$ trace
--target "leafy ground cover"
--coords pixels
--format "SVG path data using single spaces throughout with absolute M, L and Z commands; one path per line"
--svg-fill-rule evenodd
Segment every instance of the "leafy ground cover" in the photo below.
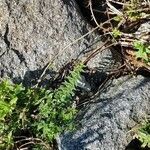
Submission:
M 73 130 L 75 126 L 74 121 L 77 111 L 75 107 L 73 106 L 73 102 L 72 97 L 76 88 L 78 80 L 80 79 L 80 75 L 83 70 L 84 65 L 82 63 L 78 63 L 74 68 L 66 78 L 66 79 L 57 89 L 53 90 L 42 88 L 26 88 L 21 85 L 15 84 L 10 83 L 7 79 L 0 82 L 0 149 L 19 149 L 27 147 L 29 148 L 44 149 L 48 149 L 52 148 L 53 142 L 57 135 L 61 133 L 66 130 Z

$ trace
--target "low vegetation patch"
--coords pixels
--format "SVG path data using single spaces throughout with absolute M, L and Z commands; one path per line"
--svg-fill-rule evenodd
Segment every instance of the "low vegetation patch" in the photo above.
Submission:
M 146 122 L 143 124 L 142 125 L 138 130 L 137 134 L 137 138 L 139 139 L 142 144 L 142 147 L 146 147 L 150 148 L 150 122 Z
M 64 82 L 55 90 L 51 90 L 43 88 L 26 88 L 21 85 L 13 84 L 8 81 L 9 80 L 4 80 L 0 82 L 0 149 L 4 150 L 15 149 L 19 149 L 27 147 L 39 149 L 39 150 L 44 149 L 50 149 L 52 146 L 53 140 L 61 133 L 66 130 L 71 130 L 75 128 L 74 119 L 76 116 L 77 110 L 73 105 L 73 101 L 72 97 L 77 86 L 77 82 L 80 78 L 80 75 L 83 70 L 84 65 L 82 63 L 78 63 L 66 78 Z
M 133 134 L 133 140 L 135 140 L 139 143 L 136 144 L 139 145 L 140 148 L 143 149 L 149 149 L 150 147 L 150 121 L 148 120 L 149 121 L 144 121 L 144 122 L 139 124 L 136 126 L 132 128 L 130 132 L 134 133 Z

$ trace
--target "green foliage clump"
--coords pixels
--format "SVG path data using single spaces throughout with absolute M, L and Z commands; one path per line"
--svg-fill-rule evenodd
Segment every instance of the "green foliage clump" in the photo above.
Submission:
M 117 16 L 113 17 L 113 21 L 114 19 L 115 21 L 125 23 L 126 21 L 133 22 L 141 19 L 147 16 L 147 12 L 146 14 L 143 10 L 140 9 L 142 8 L 141 3 L 141 1 L 137 0 L 128 0 L 130 1 L 126 2 L 126 6 L 125 4 L 122 10 L 123 13 L 121 14 L 122 13 L 115 15 Z M 138 10 L 142 10 L 140 11 L 136 11 Z
M 150 48 L 139 41 L 135 41 L 133 44 L 133 47 L 138 51 L 135 52 L 137 60 L 139 58 L 143 59 L 146 63 L 150 62 L 150 57 L 149 59 L 150 52 Z
M 146 122 L 148 123 L 144 123 L 141 128 L 140 127 L 137 134 L 137 138 L 141 141 L 142 145 L 142 147 L 146 147 L 146 146 L 150 148 L 150 122 Z
M 44 91 L 45 95 L 46 96 L 42 99 L 43 100 L 38 102 L 39 104 L 39 108 L 40 112 L 37 117 L 38 117 L 37 121 L 34 125 L 38 130 L 37 135 L 38 137 L 40 133 L 42 136 L 42 138 L 47 138 L 45 139 L 51 140 L 58 134 L 65 130 L 70 129 L 68 130 L 73 129 L 74 125 L 73 120 L 77 111 L 75 108 L 73 108 L 71 104 L 72 104 L 71 96 L 73 96 L 75 90 L 77 85 L 77 81 L 80 79 L 80 75 L 83 70 L 84 65 L 81 63 L 79 64 L 78 64 L 66 79 L 60 86 L 59 88 L 52 92 L 48 91 Z
M 19 124 L 19 117 L 16 121 L 16 119 L 14 115 L 14 111 L 16 111 L 16 107 L 18 99 L 19 94 L 25 89 L 20 85 L 13 85 L 11 84 L 7 81 L 2 81 L 0 84 L 0 148 L 2 149 L 4 148 L 9 149 L 12 145 L 13 147 L 13 140 L 12 135 L 15 130 L 17 130 Z
M 137 21 L 141 19 L 146 17 L 147 15 L 149 16 L 145 10 L 144 12 L 144 6 L 143 8 L 142 1 L 140 0 L 129 0 L 124 7 L 123 12 L 124 10 L 124 15 L 128 21 L 132 22 Z
M 122 33 L 121 32 L 119 29 L 115 28 L 114 28 L 112 32 L 113 37 L 116 38 L 120 37 Z
M 41 145 L 49 145 L 55 139 L 57 135 L 66 130 L 74 129 L 74 119 L 76 115 L 77 111 L 73 106 L 73 102 L 72 97 L 77 86 L 77 82 L 80 78 L 80 75 L 83 70 L 84 64 L 80 63 L 75 66 L 73 71 L 71 71 L 69 76 L 66 79 L 60 86 L 58 89 L 53 90 L 49 90 L 42 88 L 25 88 L 21 85 L 13 84 L 5 80 L 0 82 L 0 149 L 11 149 L 16 146 L 14 140 L 16 136 L 20 136 L 22 130 L 27 130 L 30 132 L 33 141 L 36 140 L 35 145 L 37 147 Z M 47 144 L 41 144 L 45 142 Z

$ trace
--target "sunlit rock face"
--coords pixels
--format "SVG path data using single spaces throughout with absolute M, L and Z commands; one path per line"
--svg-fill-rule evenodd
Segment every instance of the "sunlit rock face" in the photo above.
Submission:
M 93 33 L 66 48 L 65 47 L 92 29 L 81 15 L 77 5 L 73 0 L 68 1 L 64 0 L 18 0 L 20 1 L 12 0 L 11 1 L 5 0 L 1 0 L 0 3 L 0 67 L 0 75 L 2 78 L 7 77 L 17 80 L 23 80 L 26 76 L 26 83 L 31 77 L 36 78 L 38 73 L 49 61 L 53 61 L 53 68 L 58 71 L 60 67 L 72 59 L 76 59 L 79 55 L 80 56 L 85 52 L 94 49 L 97 45 L 100 46 L 102 42 L 101 42 L 98 34 Z M 34 72 L 35 70 L 36 74 Z

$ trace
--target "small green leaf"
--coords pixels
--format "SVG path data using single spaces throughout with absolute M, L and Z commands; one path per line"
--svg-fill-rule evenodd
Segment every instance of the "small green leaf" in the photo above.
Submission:
M 114 28 L 112 32 L 112 34 L 114 37 L 115 38 L 116 38 L 122 35 L 122 32 L 116 28 Z
M 149 60 L 148 54 L 150 54 L 150 50 L 149 50 L 148 46 L 145 45 L 139 41 L 134 41 L 133 46 L 137 51 L 135 52 L 136 58 L 140 58 L 144 60 L 145 60 L 146 64 L 147 62 L 148 64 Z

